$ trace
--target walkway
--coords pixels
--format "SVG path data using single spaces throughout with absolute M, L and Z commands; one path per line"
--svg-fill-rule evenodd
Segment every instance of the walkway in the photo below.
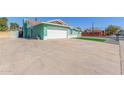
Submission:
M 122 74 L 124 74 L 124 40 L 120 40 L 120 59 L 122 66 Z

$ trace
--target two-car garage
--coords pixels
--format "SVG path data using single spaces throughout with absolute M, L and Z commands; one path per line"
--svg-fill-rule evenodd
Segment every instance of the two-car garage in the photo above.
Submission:
M 61 39 L 69 37 L 68 36 L 68 29 L 63 27 L 51 26 L 47 26 L 45 32 L 46 33 L 44 39 Z
M 67 31 L 65 30 L 47 30 L 47 37 L 46 35 L 45 39 L 56 39 L 67 38 Z

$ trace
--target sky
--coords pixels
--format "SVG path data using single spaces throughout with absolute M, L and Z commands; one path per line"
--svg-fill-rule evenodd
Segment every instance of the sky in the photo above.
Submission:
M 8 21 L 9 23 L 13 22 L 17 22 L 21 27 L 23 23 L 23 19 L 28 19 L 35 20 L 33 19 L 37 18 L 38 21 L 45 21 L 45 22 L 50 20 L 59 19 L 63 20 L 65 23 L 71 26 L 76 27 L 81 27 L 83 30 L 91 28 L 93 22 L 95 28 L 101 29 L 103 30 L 109 25 L 113 25 L 120 26 L 123 30 L 124 28 L 124 17 L 12 17 L 8 17 Z

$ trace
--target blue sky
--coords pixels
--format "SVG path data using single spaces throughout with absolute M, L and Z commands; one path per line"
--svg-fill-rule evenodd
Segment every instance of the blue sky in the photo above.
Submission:
M 94 23 L 94 25 L 95 27 L 101 29 L 105 29 L 109 24 L 110 26 L 110 24 L 119 26 L 124 29 L 124 17 L 37 17 L 38 20 L 41 21 L 47 21 L 55 19 L 59 19 L 63 20 L 63 21 L 71 26 L 77 27 L 81 27 L 83 29 L 91 28 L 92 23 Z M 9 23 L 12 22 L 16 22 L 21 26 L 22 26 L 23 20 L 24 18 L 29 19 L 30 19 L 34 20 L 35 18 L 36 17 L 8 17 Z

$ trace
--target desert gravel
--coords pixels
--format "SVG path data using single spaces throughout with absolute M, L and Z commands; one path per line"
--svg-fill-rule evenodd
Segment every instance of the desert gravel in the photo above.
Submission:
M 111 75 L 117 74 L 116 75 L 120 74 L 120 64 L 119 49 L 119 45 L 92 41 L 79 40 L 75 39 L 70 39 L 50 40 L 37 40 L 17 39 L 8 39 L 6 38 L 2 39 L 1 37 L 0 42 L 0 74 L 21 74 L 21 75 L 25 74 L 29 74 L 34 75 L 32 74 L 45 75 L 108 75 L 106 74 Z

